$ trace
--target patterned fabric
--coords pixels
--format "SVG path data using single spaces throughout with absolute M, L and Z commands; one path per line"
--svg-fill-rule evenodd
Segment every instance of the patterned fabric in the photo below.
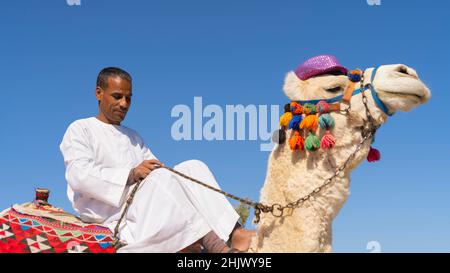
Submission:
M 48 206 L 39 207 L 29 203 L 21 206 L 16 205 L 0 214 L 0 253 L 108 253 L 114 253 L 115 249 L 112 245 L 113 240 L 112 233 L 108 228 L 98 225 L 84 224 L 74 216 L 54 207 Z M 27 210 L 27 214 L 22 212 Z M 67 220 L 69 221 L 61 221 L 61 219 Z

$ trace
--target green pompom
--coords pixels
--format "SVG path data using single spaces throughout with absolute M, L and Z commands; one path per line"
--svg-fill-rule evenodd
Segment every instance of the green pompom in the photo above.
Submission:
M 304 106 L 303 104 L 303 112 L 306 113 L 311 114 L 315 114 L 317 113 L 316 109 L 316 105 L 308 103 L 307 102 Z
M 324 114 L 320 115 L 318 122 L 319 122 L 319 126 L 323 129 L 327 129 L 328 130 L 334 127 L 335 123 L 334 119 L 331 115 L 327 113 L 328 114 Z
M 311 132 L 310 131 L 306 139 L 305 140 L 305 149 L 309 151 L 315 151 L 320 148 L 320 139 L 315 135 Z

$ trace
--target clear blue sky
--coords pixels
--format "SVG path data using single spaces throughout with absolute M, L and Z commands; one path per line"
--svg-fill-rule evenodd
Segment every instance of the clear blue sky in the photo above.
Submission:
M 2 89 L 0 178 L 1 184 L 0 209 L 33 199 L 34 187 L 51 188 L 51 203 L 72 211 L 66 196 L 63 160 L 59 150 L 59 144 L 67 126 L 74 120 L 95 115 L 98 109 L 94 93 L 96 74 L 105 66 L 121 66 L 134 76 L 134 102 L 124 124 L 138 131 L 158 158 L 171 166 L 181 161 L 194 158 L 202 160 L 209 165 L 223 189 L 241 196 L 257 199 L 265 177 L 268 153 L 259 151 L 260 141 L 174 141 L 169 131 L 175 119 L 170 115 L 173 106 L 179 104 L 193 105 L 194 96 L 203 96 L 203 105 L 216 104 L 224 108 L 226 104 L 261 105 L 284 104 L 286 99 L 281 90 L 285 74 L 307 58 L 320 54 L 335 54 L 348 68 L 367 67 L 381 64 L 404 63 L 416 68 L 424 82 L 430 86 L 433 96 L 428 104 L 411 112 L 396 115 L 378 132 L 376 146 L 382 151 L 383 160 L 374 164 L 363 163 L 352 175 L 351 195 L 334 223 L 334 251 L 339 252 L 368 252 L 365 247 L 369 241 L 378 241 L 383 252 L 448 252 L 450 248 L 450 203 L 450 168 L 449 115 L 450 27 L 450 3 L 446 1 L 382 0 L 382 6 L 369 6 L 365 0 L 323 0 L 293 1 L 229 0 L 155 1 L 81 0 L 81 6 L 68 6 L 65 0 L 3 2 L 0 11 L 0 76 Z

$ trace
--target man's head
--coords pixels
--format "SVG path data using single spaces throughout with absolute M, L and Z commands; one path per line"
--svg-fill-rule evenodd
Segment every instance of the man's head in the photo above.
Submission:
M 131 104 L 132 88 L 132 79 L 129 73 L 119 68 L 113 67 L 108 67 L 101 70 L 97 78 L 96 97 L 99 103 L 99 113 L 98 118 L 107 123 L 118 125 L 123 121 Z

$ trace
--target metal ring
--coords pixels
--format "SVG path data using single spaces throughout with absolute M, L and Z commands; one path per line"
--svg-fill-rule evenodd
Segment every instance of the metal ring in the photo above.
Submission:
M 283 215 L 284 210 L 280 204 L 274 204 L 273 203 L 271 212 L 274 217 L 282 217 Z M 278 211 L 279 209 L 280 213 L 279 215 L 274 212 L 276 208 Z

